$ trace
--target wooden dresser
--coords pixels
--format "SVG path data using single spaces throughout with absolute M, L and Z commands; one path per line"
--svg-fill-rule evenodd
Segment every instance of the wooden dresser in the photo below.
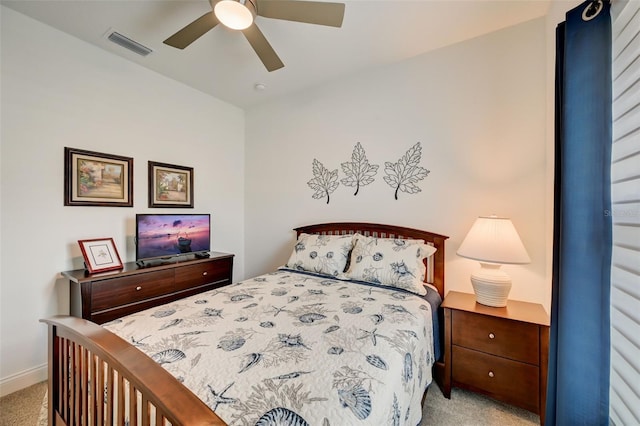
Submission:
M 446 296 L 442 304 L 445 320 L 444 357 L 445 369 L 443 381 L 443 392 L 446 398 L 450 398 L 452 387 L 458 387 L 481 393 L 506 403 L 520 407 L 540 415 L 540 423 L 544 424 L 548 361 L 549 327 L 549 317 L 542 305 L 510 300 L 505 308 L 491 307 L 476 303 L 475 295 L 451 291 Z
M 82 269 L 63 272 L 70 282 L 70 314 L 101 324 L 123 316 L 232 283 L 233 254 L 212 252 L 209 258 L 189 260 L 179 262 L 151 263 L 144 267 L 138 266 L 135 262 L 125 263 L 122 270 L 91 274 Z

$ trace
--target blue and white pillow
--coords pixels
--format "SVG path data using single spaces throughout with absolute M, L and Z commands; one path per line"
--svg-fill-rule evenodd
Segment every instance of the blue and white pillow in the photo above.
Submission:
M 334 277 L 341 277 L 344 272 L 347 262 L 349 258 L 349 254 L 353 247 L 353 235 L 318 235 L 301 233 L 291 255 L 285 267 L 292 269 L 327 275 Z
M 428 245 L 422 240 L 411 240 L 367 237 L 359 234 L 354 234 L 354 245 L 351 255 L 349 268 L 345 275 L 349 279 L 368 282 L 403 289 L 421 295 L 425 295 L 424 279 L 426 272 L 424 260 L 435 253 L 435 247 Z

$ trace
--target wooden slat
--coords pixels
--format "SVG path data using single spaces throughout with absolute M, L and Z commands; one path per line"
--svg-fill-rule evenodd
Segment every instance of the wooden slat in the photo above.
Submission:
M 88 409 L 87 405 L 88 401 L 88 393 L 89 389 L 88 382 L 89 377 L 88 360 L 88 350 L 82 346 L 80 349 L 80 366 L 81 388 L 81 392 L 80 397 L 81 401 L 80 424 L 84 426 L 88 426 Z
M 107 372 L 106 379 L 107 385 L 106 389 L 105 414 L 105 425 L 112 425 L 114 422 L 113 410 L 114 404 L 114 388 L 115 390 L 114 381 L 114 372 L 112 367 L 107 364 Z
M 70 387 L 72 394 L 72 401 L 70 405 L 71 411 L 70 423 L 74 425 L 79 425 L 79 411 L 81 391 L 79 388 L 79 352 L 78 345 L 73 341 L 71 348 L 71 374 L 72 382 L 70 383 Z
M 117 426 L 124 426 L 125 414 L 125 385 L 124 378 L 117 372 Z
M 129 398 L 128 402 L 129 410 L 129 426 L 138 426 L 138 413 L 137 396 L 137 392 L 136 388 L 129 382 Z
M 71 424 L 73 408 L 72 408 L 74 396 L 72 390 L 73 380 L 72 365 L 71 365 L 73 358 L 73 344 L 69 339 L 65 339 L 66 343 L 65 348 L 66 353 L 63 359 L 65 364 L 65 373 L 64 380 L 66 387 L 66 391 L 59 397 L 65 400 L 65 410 L 61 414 L 66 423 Z M 69 394 L 69 397 L 64 397 Z
M 140 409 L 141 414 L 142 424 L 146 426 L 151 424 L 150 423 L 150 417 L 151 415 L 150 404 L 148 400 L 145 396 L 146 395 L 142 395 L 142 401 Z
M 96 356 L 97 369 L 96 398 L 96 423 L 98 426 L 104 424 L 104 406 L 105 372 L 105 366 L 101 359 Z
M 96 362 L 96 356 L 89 351 L 89 360 L 90 382 L 90 390 L 89 401 L 88 405 L 90 414 L 89 421 L 89 426 L 102 426 L 97 424 L 97 408 L 98 390 L 100 389 L 98 386 L 99 377 L 98 376 L 98 366 Z
M 60 368 L 54 361 L 56 356 L 60 356 L 61 349 L 60 346 L 60 339 L 54 337 L 53 333 L 48 333 L 48 346 L 51 351 L 47 354 L 48 374 L 49 379 L 47 397 L 48 398 L 47 411 L 48 425 L 51 426 L 53 418 L 55 418 L 53 414 L 59 407 L 53 397 L 56 392 L 60 392 Z
M 58 395 L 49 395 L 50 401 L 54 400 L 55 404 L 54 409 L 58 412 L 63 414 L 64 419 L 68 420 L 68 416 L 64 413 L 68 413 L 68 399 L 66 398 L 59 397 L 61 395 L 69 395 L 68 382 L 68 362 L 58 362 L 59 378 L 58 391 Z M 59 338 L 61 339 L 53 339 L 59 341 L 59 347 L 60 351 L 58 355 L 60 360 L 68 360 L 68 341 L 65 339 Z M 56 398 L 53 396 L 59 396 Z M 50 420 L 51 416 L 49 416 Z

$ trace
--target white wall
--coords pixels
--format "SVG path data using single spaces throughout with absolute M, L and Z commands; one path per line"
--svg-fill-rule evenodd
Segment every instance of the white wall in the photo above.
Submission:
M 133 241 L 135 214 L 143 212 L 200 212 L 212 214 L 212 245 L 216 250 L 236 253 L 235 277 L 243 277 L 244 145 L 245 120 L 243 111 L 39 23 L 5 7 L 1 7 L 1 90 L 1 252 L 0 313 L 0 393 L 5 394 L 46 378 L 46 327 L 37 319 L 60 313 L 68 313 L 68 283 L 59 276 L 60 271 L 82 267 L 82 260 L 77 239 L 113 237 L 123 260 L 130 261 L 136 256 Z M 64 146 L 134 157 L 134 208 L 63 207 L 63 151 Z M 149 160 L 194 167 L 195 209 L 147 209 L 147 164 Z
M 546 21 L 542 18 L 378 69 L 366 71 L 348 78 L 247 110 L 246 149 L 246 236 L 247 275 L 262 273 L 286 262 L 295 237 L 292 227 L 317 222 L 356 220 L 389 223 L 430 230 L 450 236 L 447 245 L 446 285 L 448 290 L 472 292 L 469 275 L 478 263 L 456 256 L 455 252 L 475 218 L 480 215 L 496 214 L 511 217 L 532 259 L 529 265 L 503 267 L 513 278 L 512 298 L 542 303 L 548 310 L 550 278 L 547 262 L 552 250 L 545 237 L 547 214 L 551 207 L 547 193 L 547 176 L 552 167 L 546 156 Z M 330 204 L 314 199 L 307 183 L 312 177 L 312 162 L 315 157 L 330 170 L 340 169 L 340 163 L 349 161 L 356 142 L 362 143 L 370 163 L 381 165 L 374 183 L 365 187 L 354 198 L 352 189 L 341 185 L 331 196 Z M 418 184 L 422 192 L 412 195 L 401 193 L 398 200 L 393 200 L 393 190 L 383 181 L 385 161 L 395 162 L 417 141 L 423 145 L 421 166 L 431 170 L 429 176 Z

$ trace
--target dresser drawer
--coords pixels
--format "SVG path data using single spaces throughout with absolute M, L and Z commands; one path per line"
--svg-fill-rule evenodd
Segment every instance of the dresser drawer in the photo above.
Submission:
M 185 290 L 202 285 L 210 283 L 220 283 L 220 285 L 231 284 L 231 278 L 232 258 L 223 259 L 213 262 L 202 263 L 176 268 L 175 273 L 175 291 Z
M 504 357 L 515 360 L 537 365 L 539 364 L 539 327 L 535 324 L 520 322 L 462 311 L 453 311 L 452 344 Z
M 171 269 L 146 273 L 99 281 L 92 283 L 91 288 L 91 308 L 93 312 L 100 311 L 122 305 L 136 302 L 150 298 L 157 297 L 169 293 L 173 290 L 174 274 L 174 270 Z
M 452 379 L 454 383 L 461 383 L 475 390 L 479 390 L 502 401 L 522 407 L 531 411 L 538 412 L 539 408 L 539 367 L 498 357 L 484 353 L 460 347 L 453 345 L 452 350 Z

